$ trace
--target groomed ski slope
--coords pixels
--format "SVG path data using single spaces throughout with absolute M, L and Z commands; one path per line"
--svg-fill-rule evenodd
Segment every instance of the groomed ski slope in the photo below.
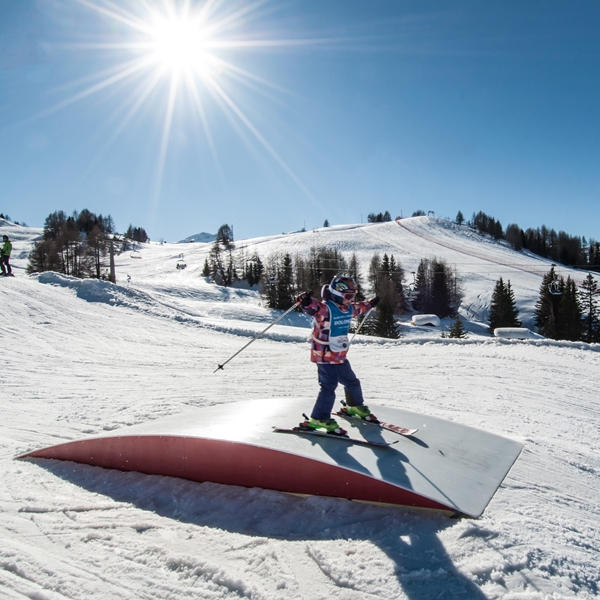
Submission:
M 350 355 L 371 404 L 400 407 L 474 426 L 524 442 L 525 449 L 480 519 L 453 521 L 440 515 L 325 498 L 300 498 L 274 492 L 119 472 L 58 461 L 15 461 L 13 457 L 26 451 L 189 410 L 239 400 L 290 396 L 307 398 L 307 411 L 317 391 L 316 372 L 308 361 L 306 320 L 299 314 L 277 326 L 218 373 L 212 371 L 279 313 L 263 308 L 254 291 L 217 289 L 198 276 L 210 244 L 150 245 L 141 249 L 142 260 L 125 255 L 117 257 L 118 285 L 50 274 L 28 277 L 23 272 L 30 240 L 41 232 L 4 224 L 15 245 L 13 260 L 16 276 L 0 281 L 2 359 L 0 449 L 0 597 L 49 599 L 132 598 L 370 599 L 491 598 L 530 600 L 598 597 L 600 453 L 599 348 L 581 343 L 499 340 L 483 335 L 484 323 L 472 320 L 469 340 L 442 340 L 439 330 L 402 325 L 403 338 L 393 341 L 359 337 Z M 466 297 L 484 313 L 500 268 L 512 282 L 522 314 L 533 309 L 547 261 L 520 254 L 450 224 L 426 218 L 407 220 L 406 232 L 398 223 L 344 227 L 247 241 L 248 248 L 301 252 L 301 237 L 319 236 L 328 245 L 341 244 L 358 254 L 365 272 L 374 248 L 394 254 L 410 274 L 421 257 L 443 257 L 462 273 Z M 181 251 L 188 266 L 181 272 L 174 268 Z
M 485 324 L 483 328 L 473 327 L 472 332 L 487 335 L 485 329 L 491 297 L 496 280 L 500 277 L 510 281 L 515 294 L 524 326 L 533 327 L 533 316 L 542 276 L 550 270 L 552 262 L 527 252 L 514 252 L 506 242 L 498 242 L 478 234 L 469 228 L 440 218 L 418 217 L 385 223 L 354 225 L 343 225 L 275 236 L 237 241 L 236 248 L 245 252 L 248 257 L 257 252 L 264 264 L 271 255 L 307 256 L 311 247 L 325 247 L 337 249 L 349 260 L 354 252 L 359 260 L 365 282 L 370 261 L 375 253 L 393 255 L 405 270 L 406 284 L 410 283 L 421 259 L 442 258 L 457 271 L 464 289 L 464 296 L 460 311 L 461 315 L 473 323 Z M 124 282 L 129 274 L 137 288 L 150 284 L 154 292 L 160 292 L 164 285 L 168 294 L 172 284 L 181 288 L 191 284 L 193 291 L 188 289 L 186 293 L 207 301 L 210 294 L 220 306 L 224 297 L 231 301 L 238 296 L 222 289 L 210 291 L 199 285 L 198 279 L 212 244 L 201 244 L 154 244 L 139 246 L 141 259 L 130 258 L 133 253 L 126 252 L 117 259 L 118 275 Z M 558 265 L 555 272 L 565 277 L 569 275 L 580 281 L 585 275 L 581 272 Z M 176 266 L 179 261 L 186 263 L 186 269 L 178 270 Z

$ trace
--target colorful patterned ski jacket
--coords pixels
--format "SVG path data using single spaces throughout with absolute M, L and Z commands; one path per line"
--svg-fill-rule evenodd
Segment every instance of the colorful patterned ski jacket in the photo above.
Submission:
M 355 303 L 345 308 L 330 300 L 320 302 L 312 298 L 310 304 L 303 308 L 306 313 L 314 318 L 311 346 L 311 361 L 317 363 L 341 364 L 345 362 L 347 353 L 349 349 L 348 336 L 351 319 L 367 312 L 373 307 L 367 301 Z

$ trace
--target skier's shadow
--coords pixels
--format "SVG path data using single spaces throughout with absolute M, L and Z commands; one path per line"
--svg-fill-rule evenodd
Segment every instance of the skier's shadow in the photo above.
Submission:
M 400 442 L 408 444 L 412 443 L 424 447 L 428 447 L 426 443 L 416 437 L 408 436 L 397 440 L 392 446 L 385 448 L 373 448 L 377 457 L 376 466 L 383 481 L 389 482 L 408 490 L 413 490 L 413 485 L 407 473 L 405 465 L 410 463 L 408 457 L 400 451 Z M 390 441 L 383 436 L 383 429 L 358 421 L 348 423 L 351 429 L 348 434 L 353 435 L 353 431 L 365 433 L 370 441 L 383 443 Z M 437 486 L 413 465 L 413 470 L 418 472 L 420 476 L 428 481 L 444 498 L 448 506 L 456 506 L 455 502 L 442 490 Z M 354 471 L 366 470 L 364 465 L 355 461 Z M 377 477 L 378 473 L 368 473 Z M 400 436 L 390 434 L 396 438 Z
M 398 439 L 400 436 L 392 434 L 388 438 L 384 437 L 382 429 L 359 421 L 344 421 L 349 430 L 349 435 L 353 437 L 358 434 L 373 442 L 386 443 L 390 441 L 390 437 L 396 438 L 396 442 L 385 448 L 374 447 L 370 449 L 376 457 L 376 462 L 360 462 L 349 455 L 349 449 L 353 446 L 346 446 L 342 449 L 337 447 L 343 444 L 332 444 L 323 448 L 339 465 L 361 473 L 365 473 L 409 491 L 413 490 L 413 485 L 407 472 L 406 465 L 411 462 L 406 455 L 401 451 L 402 443 L 409 444 L 413 443 L 423 447 L 427 447 L 426 443 L 416 437 L 405 437 Z M 428 480 L 431 485 L 443 496 L 448 506 L 455 506 L 455 502 L 413 465 L 413 470 L 418 472 L 421 477 Z M 366 464 L 370 464 L 371 469 L 367 468 Z
M 474 583 L 454 566 L 439 537 L 442 532 L 457 522 L 443 515 L 392 507 L 385 507 L 317 496 L 299 497 L 260 488 L 243 488 L 212 483 L 198 483 L 171 477 L 120 471 L 62 461 L 43 459 L 27 459 L 64 480 L 96 494 L 100 494 L 166 518 L 203 527 L 216 528 L 239 534 L 283 540 L 313 542 L 336 540 L 365 540 L 375 545 L 392 560 L 394 573 L 407 597 L 412 600 L 430 600 L 433 588 L 438 597 L 459 597 L 478 600 L 484 600 L 485 596 Z M 352 563 L 341 565 L 345 569 L 368 566 L 368 559 L 357 553 L 346 559 Z M 440 588 L 444 590 L 443 596 L 438 595 Z
M 328 436 L 318 437 L 306 436 L 305 441 L 313 446 L 317 446 L 330 457 L 338 466 L 373 477 L 380 478 L 409 490 L 413 488 L 407 474 L 405 464 L 409 460 L 400 450 L 398 444 L 385 447 L 373 447 L 358 446 L 337 440 L 329 440 Z M 389 442 L 381 434 L 381 430 L 372 426 L 352 423 L 344 424 L 348 429 L 348 434 L 353 438 L 357 432 L 356 437 L 365 439 L 372 442 L 383 443 Z M 358 460 L 355 455 L 356 448 L 360 449 L 360 454 L 369 460 Z M 368 427 L 366 432 L 362 427 Z M 371 457 L 375 458 L 374 462 Z

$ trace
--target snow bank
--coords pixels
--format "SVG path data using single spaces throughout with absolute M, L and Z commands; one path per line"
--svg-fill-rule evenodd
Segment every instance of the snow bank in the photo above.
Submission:
M 521 340 L 526 339 L 545 339 L 544 337 L 538 334 L 531 331 L 527 328 L 512 327 L 494 328 L 494 336 L 499 338 L 508 339 L 517 339 Z
M 426 325 L 438 327 L 441 324 L 440 319 L 437 315 L 431 314 L 422 314 L 418 315 L 415 315 L 412 317 L 411 324 L 418 326 L 426 326 Z

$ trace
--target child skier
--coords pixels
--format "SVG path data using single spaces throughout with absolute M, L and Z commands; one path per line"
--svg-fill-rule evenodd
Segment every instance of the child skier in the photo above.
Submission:
M 329 285 L 325 285 L 320 293 L 324 301 L 319 302 L 311 297 L 311 291 L 300 294 L 296 299 L 306 313 L 314 318 L 313 334 L 311 344 L 311 361 L 317 364 L 320 390 L 307 427 L 314 429 L 324 429 L 328 432 L 341 435 L 346 433 L 330 415 L 335 401 L 335 391 L 339 382 L 344 386 L 348 414 L 370 420 L 377 420 L 364 403 L 361 386 L 346 357 L 349 347 L 348 335 L 352 318 L 367 312 L 378 304 L 380 298 L 376 297 L 367 302 L 354 302 L 357 291 L 357 285 L 351 277 L 336 275 Z

